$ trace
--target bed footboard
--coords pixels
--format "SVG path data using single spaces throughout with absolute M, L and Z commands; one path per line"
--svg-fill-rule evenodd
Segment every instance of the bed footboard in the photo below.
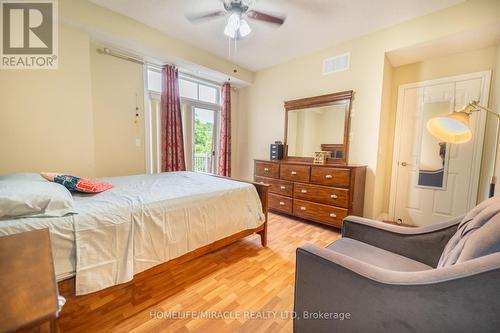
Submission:
M 224 178 L 235 181 L 247 183 L 254 185 L 256 189 L 260 199 L 263 213 L 265 217 L 265 220 L 261 230 L 256 232 L 261 236 L 261 243 L 263 247 L 267 246 L 267 233 L 268 211 L 268 201 L 269 185 L 257 182 L 244 180 L 225 176 L 214 175 L 215 177 Z
M 263 212 L 265 217 L 265 221 L 263 225 L 263 229 L 257 233 L 261 236 L 261 243 L 263 247 L 267 246 L 267 233 L 268 211 L 268 195 L 269 185 L 255 182 L 249 182 L 254 185 L 258 193 L 261 203 Z

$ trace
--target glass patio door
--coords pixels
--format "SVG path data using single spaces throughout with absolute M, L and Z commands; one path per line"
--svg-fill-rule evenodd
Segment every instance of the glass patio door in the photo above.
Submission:
M 215 173 L 216 163 L 216 155 L 217 117 L 217 112 L 213 110 L 195 107 L 193 109 L 193 149 L 192 170 L 198 172 Z

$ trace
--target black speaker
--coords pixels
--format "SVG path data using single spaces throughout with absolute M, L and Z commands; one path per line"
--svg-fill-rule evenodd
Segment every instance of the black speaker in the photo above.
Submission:
M 282 160 L 283 158 L 284 145 L 281 143 L 275 143 L 270 145 L 270 160 Z

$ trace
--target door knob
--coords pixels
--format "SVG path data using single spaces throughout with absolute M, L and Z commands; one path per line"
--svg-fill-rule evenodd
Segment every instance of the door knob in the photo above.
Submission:
M 401 166 L 406 167 L 408 165 L 407 162 L 401 162 Z
M 332 213 L 331 212 L 330 217 L 335 218 L 338 216 L 334 213 Z
M 333 177 L 333 176 L 329 174 L 324 176 L 326 177 L 324 178 L 328 179 L 332 179 Z
M 306 209 L 306 207 L 302 206 L 301 205 L 300 210 L 305 211 Z
M 284 186 L 280 186 L 281 191 L 282 190 L 285 190 L 287 188 Z
M 293 175 L 296 175 L 298 173 L 295 171 L 291 171 L 292 176 Z
M 307 190 L 306 189 L 302 189 L 301 192 L 302 193 L 307 193 Z
M 285 205 L 285 202 L 281 201 L 278 203 L 283 206 Z
M 333 199 L 337 199 L 339 197 L 335 194 L 332 194 L 330 197 Z

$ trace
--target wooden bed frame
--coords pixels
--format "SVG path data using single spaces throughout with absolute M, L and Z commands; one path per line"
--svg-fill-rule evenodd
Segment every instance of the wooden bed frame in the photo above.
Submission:
M 191 260 L 199 257 L 222 248 L 235 242 L 243 238 L 256 233 L 260 235 L 261 243 L 263 247 L 267 246 L 267 233 L 268 211 L 268 193 L 269 185 L 260 183 L 241 180 L 228 177 L 218 176 L 214 176 L 251 184 L 255 186 L 260 199 L 265 219 L 264 223 L 260 226 L 253 229 L 244 230 L 194 250 L 174 259 L 168 261 L 162 264 L 155 266 L 135 275 L 133 280 L 128 283 L 130 283 L 139 281 L 167 270 L 171 267 Z M 75 297 L 75 278 L 73 277 L 58 282 L 59 292 L 60 295 L 66 297 Z

